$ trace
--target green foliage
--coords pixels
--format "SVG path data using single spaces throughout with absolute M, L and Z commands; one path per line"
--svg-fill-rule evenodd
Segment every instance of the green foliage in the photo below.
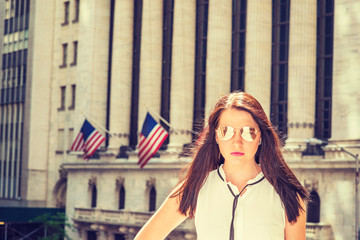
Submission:
M 48 235 L 44 237 L 39 239 L 40 240 L 55 240 L 64 239 L 71 240 L 71 239 L 67 234 L 65 230 L 65 228 L 72 230 L 70 231 L 75 231 L 74 227 L 70 224 L 68 219 L 65 213 L 61 212 L 59 212 L 56 214 L 47 213 L 39 216 L 30 221 L 31 222 L 44 224 L 45 231 Z

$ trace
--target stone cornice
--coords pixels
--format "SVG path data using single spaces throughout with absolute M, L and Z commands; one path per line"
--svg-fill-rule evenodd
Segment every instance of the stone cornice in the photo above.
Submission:
M 98 170 L 121 169 L 129 169 L 143 171 L 147 171 L 156 169 L 157 170 L 161 169 L 164 170 L 177 170 L 182 169 L 189 164 L 189 160 L 169 161 L 161 161 L 157 160 L 151 160 L 142 170 L 136 162 L 132 161 L 121 161 L 117 160 L 109 161 L 96 160 L 87 162 L 76 162 L 64 163 L 61 167 L 67 171 L 86 170 L 94 170 L 94 169 Z
M 343 170 L 355 171 L 355 167 L 356 163 L 354 159 L 354 161 L 336 160 L 327 160 L 321 159 L 323 160 L 317 160 L 315 161 L 311 160 L 291 161 L 287 161 L 287 163 L 291 169 L 296 170 L 319 170 L 323 169 L 326 170 L 330 169 Z

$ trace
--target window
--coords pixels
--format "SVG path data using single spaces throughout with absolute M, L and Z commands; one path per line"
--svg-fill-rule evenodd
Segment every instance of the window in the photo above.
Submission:
M 317 3 L 317 54 L 316 79 L 316 102 L 315 125 L 315 137 L 321 139 L 328 139 L 331 137 L 332 93 L 332 82 L 333 60 L 333 55 L 334 11 L 334 0 L 318 0 Z
M 152 186 L 149 193 L 149 212 L 155 211 L 156 209 L 156 191 L 154 187 L 155 186 Z
M 134 12 L 133 35 L 133 47 L 132 82 L 131 104 L 130 129 L 129 143 L 131 148 L 134 149 L 136 148 L 138 135 L 138 109 L 139 105 L 138 101 L 139 97 L 139 84 L 140 62 L 140 58 L 141 36 L 141 32 L 142 10 L 142 0 L 134 0 Z
M 196 41 L 195 46 L 195 71 L 194 94 L 194 104 L 193 127 L 193 132 L 200 132 L 203 127 L 203 122 L 205 107 L 205 101 L 206 67 L 207 45 L 207 36 L 208 14 L 208 8 L 209 0 L 197 0 L 196 5 Z
M 87 231 L 87 240 L 97 240 L 97 232 L 95 231 Z
M 312 191 L 310 194 L 310 199 L 308 203 L 307 212 L 307 222 L 317 223 L 320 222 L 320 198 L 317 192 L 316 191 Z
M 70 66 L 74 66 L 77 65 L 77 61 L 78 49 L 78 41 L 74 41 L 73 44 L 73 61 L 70 65 Z
M 162 68 L 162 75 L 161 108 L 161 115 L 165 120 L 169 121 L 170 117 L 170 104 L 171 82 L 171 72 L 172 50 L 172 44 L 173 22 L 173 18 L 174 0 L 166 0 L 162 3 L 164 4 L 163 11 L 163 45 Z M 165 149 L 169 141 L 169 136 L 164 142 L 161 147 L 161 149 Z M 162 124 L 165 130 L 169 132 L 169 128 L 166 124 Z
M 91 196 L 91 208 L 96 208 L 97 204 L 97 189 L 95 183 L 92 187 Z
M 62 154 L 64 149 L 64 129 L 58 129 L 58 138 L 57 149 L 56 153 L 58 154 Z
M 62 52 L 63 50 L 62 59 L 62 65 L 60 65 L 60 68 L 63 68 L 67 66 L 67 49 L 68 45 L 69 44 L 65 43 L 63 44 L 62 45 Z
M 247 0 L 233 0 L 232 31 L 232 56 L 231 65 L 232 63 L 231 70 L 231 91 L 240 90 L 244 90 L 245 56 L 245 50 L 246 28 L 246 18 L 247 4 Z
M 65 100 L 66 92 L 66 88 L 65 86 L 61 86 L 60 89 L 60 108 L 59 106 L 58 111 L 61 111 L 65 110 Z
M 66 2 L 64 2 L 64 23 L 63 21 L 62 26 L 67 25 L 68 25 L 69 21 L 69 10 L 70 2 L 68 1 Z
M 278 129 L 281 137 L 284 141 L 287 133 L 287 104 L 288 98 L 287 94 L 288 84 L 288 56 L 289 34 L 290 5 L 290 0 L 273 0 L 273 18 L 272 41 L 272 64 L 271 87 L 271 111 L 270 115 L 271 121 Z
M 75 14 L 74 18 L 72 22 L 75 23 L 79 21 L 80 5 L 80 0 L 75 0 L 74 3 L 75 10 Z
M 125 191 L 124 186 L 121 186 L 119 192 L 119 208 L 120 210 L 125 209 Z
M 69 128 L 68 137 L 68 150 L 70 150 L 73 142 L 74 140 L 74 130 L 73 128 Z
M 115 234 L 114 236 L 114 240 L 126 240 L 126 238 L 124 234 Z
M 76 85 L 71 85 L 71 105 L 67 108 L 70 110 L 76 109 L 75 108 L 75 104 L 76 94 L 75 96 L 76 92 Z

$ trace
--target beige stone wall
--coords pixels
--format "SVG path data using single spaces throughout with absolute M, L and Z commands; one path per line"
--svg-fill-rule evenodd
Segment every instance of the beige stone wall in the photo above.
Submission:
M 47 197 L 48 163 L 48 154 L 50 147 L 49 143 L 50 115 L 51 104 L 50 97 L 50 92 L 52 85 L 51 77 L 52 61 L 51 63 L 52 55 L 53 32 L 55 4 L 47 3 L 47 1 L 39 1 L 31 7 L 31 12 L 33 15 L 30 19 L 30 25 L 33 29 L 29 34 L 28 81 L 26 92 L 25 114 L 24 119 L 24 138 L 25 142 L 23 156 L 24 161 L 22 164 L 22 183 L 26 183 L 21 186 L 22 196 L 27 202 L 28 206 L 45 206 Z M 43 14 L 34 15 L 37 12 L 43 12 Z M 44 48 L 44 46 L 49 46 L 49 48 Z

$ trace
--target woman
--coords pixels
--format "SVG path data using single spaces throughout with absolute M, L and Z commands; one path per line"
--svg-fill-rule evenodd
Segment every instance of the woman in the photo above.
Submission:
M 305 240 L 305 230 L 306 218 L 304 202 L 308 200 L 308 193 L 301 185 L 285 162 L 281 152 L 281 145 L 279 139 L 259 102 L 249 94 L 242 92 L 233 92 L 219 99 L 213 111 L 209 117 L 208 126 L 204 131 L 198 143 L 197 151 L 193 161 L 190 165 L 185 179 L 164 202 L 163 204 L 139 232 L 135 239 L 157 240 L 165 238 L 171 231 L 188 217 L 195 218 L 196 231 L 198 240 L 247 239 Z

